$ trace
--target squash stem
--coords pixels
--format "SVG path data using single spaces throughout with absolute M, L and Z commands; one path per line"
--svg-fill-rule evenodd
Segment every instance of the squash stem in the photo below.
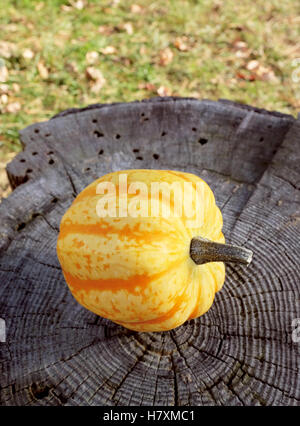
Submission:
M 198 236 L 191 239 L 190 252 L 190 256 L 195 263 L 199 265 L 204 264 L 210 262 L 231 262 L 244 264 L 249 265 L 252 259 L 253 252 L 246 248 L 233 245 L 218 243 Z

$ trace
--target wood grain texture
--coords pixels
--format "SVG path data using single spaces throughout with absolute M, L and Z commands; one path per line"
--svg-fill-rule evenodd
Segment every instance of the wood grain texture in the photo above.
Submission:
M 0 399 L 2 405 L 300 405 L 299 344 L 292 341 L 292 319 L 300 317 L 300 276 L 299 255 L 300 243 L 300 121 L 290 116 L 223 101 L 216 102 L 177 98 L 162 98 L 128 104 L 94 105 L 81 110 L 75 109 L 66 111 L 46 122 L 32 125 L 20 132 L 24 150 L 7 167 L 9 179 L 15 191 L 0 204 L 0 317 L 6 320 L 7 343 L 0 343 L 1 372 L 0 377 Z M 60 219 L 75 197 L 87 184 L 107 172 L 131 168 L 175 169 L 198 174 L 212 187 L 224 218 L 224 232 L 228 243 L 246 246 L 255 253 L 250 267 L 228 265 L 225 284 L 208 313 L 170 332 L 158 333 L 139 333 L 127 330 L 95 315 L 81 307 L 72 297 L 64 281 L 56 255 L 56 242 Z

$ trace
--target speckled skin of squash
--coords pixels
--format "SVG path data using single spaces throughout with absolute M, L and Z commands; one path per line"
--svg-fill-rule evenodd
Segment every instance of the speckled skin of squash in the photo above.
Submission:
M 61 220 L 60 229 L 57 245 L 57 254 L 66 281 L 75 299 L 83 306 L 98 315 L 136 331 L 165 331 L 179 326 L 188 320 L 203 315 L 212 305 L 216 292 L 220 290 L 225 280 L 225 267 L 223 262 L 212 262 L 197 266 L 190 256 L 191 239 L 197 235 L 221 243 L 225 242 L 222 232 L 222 216 L 209 186 L 198 177 L 192 174 L 174 171 L 154 170 L 128 170 L 108 174 L 93 182 L 78 195 Z M 147 186 L 149 197 L 153 198 L 151 187 L 152 182 L 178 183 L 184 187 L 184 182 L 192 183 L 192 205 L 194 210 L 201 213 L 201 221 L 195 226 L 190 226 L 191 217 L 184 212 L 179 216 L 159 217 L 149 216 L 99 217 L 96 205 L 104 194 L 97 194 L 98 185 L 102 182 L 112 183 L 116 189 L 116 195 L 122 196 L 119 183 L 121 174 L 126 176 L 127 183 L 126 192 L 131 183 L 141 182 Z M 193 193 L 196 189 L 197 183 L 202 187 L 197 198 Z M 127 194 L 127 206 L 137 194 Z M 171 192 L 170 204 L 175 203 L 175 197 Z M 158 195 L 157 203 L 161 204 L 165 201 Z M 120 198 L 116 197 L 116 207 L 120 207 Z

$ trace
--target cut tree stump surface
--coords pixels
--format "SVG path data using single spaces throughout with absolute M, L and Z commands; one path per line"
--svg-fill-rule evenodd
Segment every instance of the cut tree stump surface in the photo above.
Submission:
M 24 149 L 7 167 L 8 176 L 14 191 L 0 206 L 0 317 L 6 321 L 7 339 L 0 344 L 1 373 L 0 378 L 0 399 L 2 405 L 300 405 L 299 360 L 300 343 L 293 341 L 293 320 L 300 317 L 300 267 L 299 263 L 300 237 L 300 120 L 287 115 L 258 109 L 222 100 L 218 102 L 179 98 L 160 98 L 139 102 L 92 106 L 82 109 L 67 110 L 48 121 L 29 126 L 20 133 Z M 174 169 L 198 174 L 211 186 L 223 215 L 226 241 L 253 249 L 254 257 L 249 267 L 235 265 L 226 267 L 226 282 L 209 311 L 199 319 L 189 321 L 172 331 L 160 333 L 143 333 L 133 332 L 95 315 L 79 305 L 68 290 L 56 254 L 56 244 L 61 218 L 77 194 L 92 181 L 108 172 L 132 168 Z

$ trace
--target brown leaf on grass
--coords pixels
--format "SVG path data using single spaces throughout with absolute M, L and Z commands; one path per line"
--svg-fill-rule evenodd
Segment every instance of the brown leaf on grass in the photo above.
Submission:
M 137 4 L 132 4 L 130 8 L 132 14 L 133 13 L 138 14 L 142 13 L 143 10 L 141 6 Z
M 229 24 L 228 28 L 232 30 L 240 32 L 249 30 L 247 26 L 245 25 L 239 25 L 232 23 L 233 24 Z
M 113 11 L 113 7 L 106 7 L 103 9 L 103 13 L 106 14 L 110 14 L 114 13 Z M 110 6 L 113 6 L 111 3 Z
M 8 94 L 9 92 L 9 86 L 6 84 L 0 84 L 0 94 Z
M 289 46 L 285 46 L 285 51 L 284 53 L 288 56 L 294 56 L 297 60 L 297 56 L 299 59 L 300 53 L 300 46 L 298 42 L 296 45 Z
M 101 71 L 93 67 L 88 67 L 86 70 L 86 75 L 87 77 L 91 82 L 90 88 L 93 93 L 98 93 L 102 88 L 106 82 L 106 81 L 101 72 Z
M 165 66 L 171 63 L 173 59 L 174 55 L 172 50 L 171 49 L 167 47 L 159 52 L 159 65 L 164 66 Z
M 88 67 L 87 69 L 86 67 L 86 75 L 89 80 L 91 80 L 95 81 L 99 79 L 103 78 L 101 71 L 96 68 L 92 67 Z
M 235 53 L 236 57 L 241 58 L 248 58 L 252 52 L 251 50 L 245 42 L 239 39 L 238 39 L 234 41 L 232 46 Z
M 251 74 L 238 71 L 236 74 L 236 77 L 242 80 L 251 81 L 255 81 L 257 79 L 255 75 L 256 74 L 251 73 Z
M 150 83 L 140 83 L 138 86 L 139 89 L 142 90 L 146 90 L 152 92 L 156 92 L 157 90 L 157 88 L 154 84 Z
M 190 50 L 190 48 L 187 43 L 188 40 L 187 37 L 183 36 L 185 37 L 177 37 L 174 42 L 173 44 L 175 48 L 176 48 L 180 51 L 185 52 Z
M 96 94 L 99 93 L 106 82 L 107 81 L 103 78 L 101 79 L 99 79 L 94 82 L 96 83 L 94 83 L 90 86 L 91 90 L 91 92 L 96 93 Z
M 10 42 L 2 41 L 0 39 L 0 57 L 7 59 L 11 58 L 16 52 L 16 45 Z
M 146 46 L 142 45 L 139 50 L 140 55 L 146 55 L 148 51 Z
M 258 80 L 274 82 L 278 82 L 279 81 L 274 72 L 271 68 L 260 64 L 258 60 L 252 60 L 247 63 L 246 68 L 249 71 L 251 71 L 254 78 L 252 79 Z
M 5 83 L 8 79 L 8 72 L 7 68 L 1 60 L 0 61 L 0 83 Z
M 234 40 L 233 45 L 234 50 L 241 50 L 247 48 L 247 43 L 239 39 L 235 39 L 237 40 Z
M 256 60 L 252 60 L 248 62 L 246 66 L 246 68 L 250 71 L 252 71 L 256 69 L 260 66 L 259 62 Z
M 16 93 L 20 92 L 20 88 L 19 84 L 15 83 L 13 83 L 12 86 L 13 91 Z
M 104 55 L 108 55 L 116 53 L 116 48 L 113 46 L 107 46 L 104 48 L 100 49 L 100 52 Z
M 170 89 L 164 86 L 160 86 L 157 90 L 157 94 L 162 97 L 167 96 L 171 96 L 172 93 Z
M 215 84 L 215 85 L 219 83 L 219 79 L 215 77 L 214 77 L 210 79 L 210 83 Z
M 34 29 L 35 26 L 34 25 L 32 22 L 27 22 L 25 25 L 27 29 L 31 30 L 30 31 Z
M 43 79 L 47 79 L 49 75 L 49 73 L 47 68 L 42 61 L 39 61 L 37 65 L 38 71 L 40 75 L 41 78 Z
M 114 57 L 113 61 L 118 63 L 122 63 L 121 64 L 128 67 L 132 65 L 133 64 L 133 60 L 130 58 L 123 56 L 117 56 L 119 57 Z
M 31 49 L 27 48 L 26 47 L 22 53 L 23 58 L 26 59 L 30 60 L 31 59 L 34 57 L 34 53 Z
M 86 62 L 91 65 L 96 63 L 98 61 L 99 57 L 99 53 L 96 51 L 91 51 L 86 53 Z
M 68 61 L 65 65 L 65 69 L 69 72 L 75 74 L 77 74 L 79 70 L 78 71 L 78 67 L 77 64 L 73 61 L 69 62 Z
M 190 91 L 189 96 L 193 98 L 200 99 L 201 97 L 201 96 L 200 92 L 196 91 L 192 91 L 194 92 L 191 92 Z
M 5 112 L 10 113 L 15 113 L 19 111 L 20 111 L 21 107 L 21 104 L 18 102 L 14 102 L 7 104 L 7 105 L 5 109 Z
M 6 93 L 4 93 L 0 95 L 0 102 L 2 105 L 7 104 L 8 100 L 8 97 Z
M 69 2 L 73 8 L 78 9 L 76 10 L 80 10 L 84 9 L 85 5 L 85 2 L 83 0 L 79 0 L 73 1 L 75 0 L 69 0 Z
M 127 33 L 127 34 L 132 35 L 134 31 L 133 30 L 133 25 L 129 22 L 125 23 L 124 23 L 122 27 Z
M 62 11 L 66 12 L 70 12 L 72 9 L 72 7 L 67 5 L 62 5 L 61 8 Z
M 19 30 L 19 26 L 17 24 L 13 23 L 5 25 L 5 30 L 8 32 L 17 32 Z
M 285 100 L 293 107 L 297 109 L 300 109 L 300 98 L 296 99 L 298 98 L 286 98 L 285 96 Z
M 271 68 L 264 66 L 260 65 L 256 71 L 255 72 L 257 76 L 258 76 L 260 80 L 272 82 L 276 83 L 280 81 L 279 80 L 276 76 L 274 72 Z
M 100 26 L 99 26 L 97 31 L 101 34 L 106 35 L 110 35 L 114 33 L 115 31 L 115 27 L 110 26 L 106 25 L 102 25 Z

